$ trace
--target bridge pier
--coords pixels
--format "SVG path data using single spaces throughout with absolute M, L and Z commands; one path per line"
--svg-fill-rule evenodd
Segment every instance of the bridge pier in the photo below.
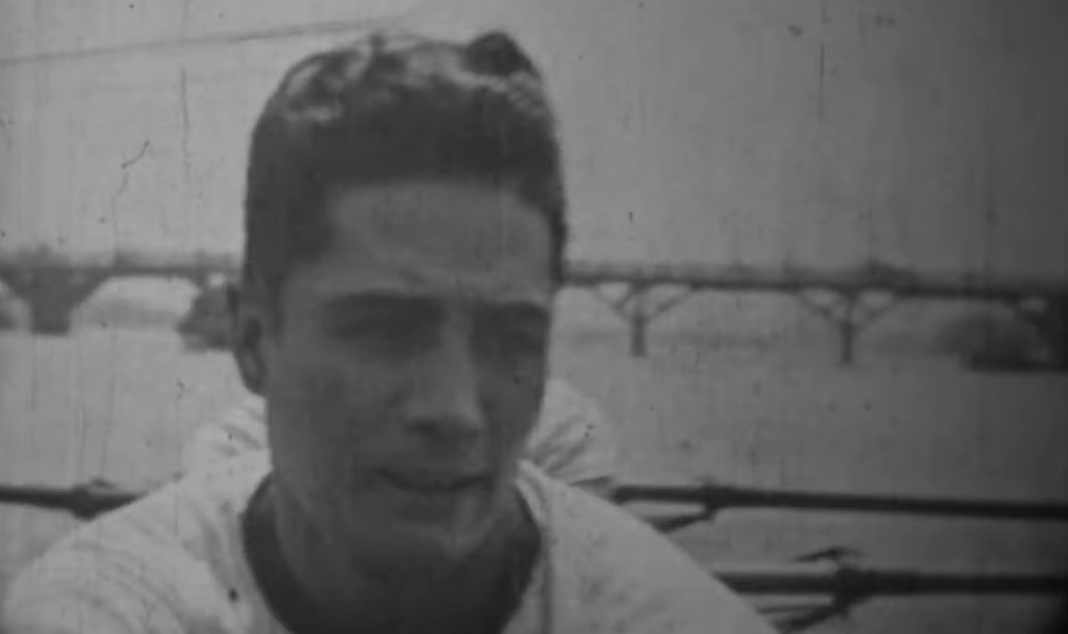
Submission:
M 1049 354 L 1049 364 L 1051 369 L 1061 372 L 1068 372 L 1068 295 L 1048 298 L 1037 313 L 1033 311 L 1027 311 L 1021 306 L 1016 306 L 1016 312 L 1019 317 L 1032 325 L 1041 336 L 1045 347 Z
M 207 273 L 196 275 L 191 275 L 187 277 L 188 280 L 196 289 L 198 296 L 206 292 L 211 288 L 213 277 Z
M 647 356 L 647 332 L 649 325 L 650 317 L 647 311 L 648 288 L 643 286 L 636 286 L 632 292 L 627 313 L 630 329 L 630 351 L 632 356 L 643 357 Z
M 108 278 L 81 271 L 62 268 L 50 268 L 31 271 L 19 271 L 7 274 L 4 281 L 10 290 L 26 303 L 29 310 L 32 332 L 41 335 L 61 335 L 69 333 L 74 310 L 91 295 Z
M 643 281 L 636 281 L 626 284 L 626 290 L 617 298 L 609 297 L 600 286 L 586 286 L 592 293 L 606 304 L 628 324 L 630 354 L 635 357 L 645 357 L 648 352 L 648 330 L 654 320 L 680 304 L 692 295 L 696 290 L 691 287 L 683 288 L 670 297 L 654 299 L 651 295 L 656 284 Z
M 891 295 L 885 302 L 875 303 L 865 301 L 869 296 L 861 292 L 833 292 L 822 299 L 813 294 L 811 290 L 795 293 L 796 298 L 805 306 L 827 321 L 836 329 L 839 340 L 839 364 L 843 366 L 852 366 L 856 359 L 856 342 L 862 332 L 896 305 L 897 299 Z
M 652 316 L 649 311 L 648 294 L 651 286 L 638 282 L 627 284 L 626 290 L 617 298 L 610 297 L 600 286 L 594 286 L 589 289 L 627 323 L 628 328 L 629 346 L 631 355 L 637 357 L 643 357 L 647 355 L 647 332 Z
M 1051 340 L 1056 368 L 1063 372 L 1068 372 L 1068 294 L 1051 301 L 1049 310 L 1051 318 L 1048 334 Z

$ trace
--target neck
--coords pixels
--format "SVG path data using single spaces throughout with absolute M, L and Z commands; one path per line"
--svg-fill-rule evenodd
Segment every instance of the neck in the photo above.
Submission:
M 488 539 L 469 556 L 452 560 L 445 558 L 435 561 L 406 557 L 390 565 L 382 565 L 380 553 L 371 558 L 351 544 L 334 544 L 309 519 L 296 499 L 274 480 L 263 499 L 270 510 L 264 515 L 274 520 L 278 552 L 298 584 L 331 623 L 347 628 L 367 629 L 396 628 L 401 622 L 409 626 L 413 615 L 439 631 L 443 622 L 467 620 L 486 610 L 486 597 L 492 597 L 505 569 L 512 565 L 517 543 L 537 541 L 537 532 L 523 508 L 518 493 L 510 497 L 510 504 Z
M 353 612 L 357 605 L 344 596 L 367 596 L 376 598 L 384 584 L 366 571 L 350 564 L 350 558 L 339 553 L 331 554 L 327 538 L 309 521 L 297 502 L 274 478 L 265 497 L 270 509 L 269 517 L 273 518 L 277 537 L 276 545 L 284 563 L 292 573 L 299 586 L 306 591 L 313 603 L 330 617 L 329 621 L 340 623 L 350 622 L 358 617 Z M 377 600 L 367 602 L 374 605 Z

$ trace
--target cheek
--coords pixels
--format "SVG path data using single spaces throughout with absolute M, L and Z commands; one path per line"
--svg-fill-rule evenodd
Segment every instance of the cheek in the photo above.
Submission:
M 489 401 L 494 409 L 493 419 L 499 422 L 493 426 L 498 443 L 523 446 L 538 417 L 544 390 L 544 362 L 528 366 L 520 371 L 502 372 L 492 376 L 490 386 L 491 397 Z
M 338 382 L 320 373 L 308 373 L 289 369 L 275 374 L 279 380 L 268 393 L 268 407 L 270 446 L 276 462 L 290 472 L 316 470 L 336 462 L 341 452 L 335 453 L 334 448 L 342 448 L 346 445 L 343 439 L 345 431 L 339 415 L 340 408 L 335 405 L 342 393 Z
M 274 466 L 300 495 L 324 513 L 341 499 L 347 499 L 353 490 L 354 465 L 364 462 L 377 453 L 384 442 L 379 423 L 388 416 L 388 408 L 382 405 L 380 395 L 357 393 L 344 373 L 328 366 L 289 368 L 276 376 L 285 380 L 269 392 L 269 442 Z
M 368 445 L 381 422 L 389 419 L 391 397 L 396 391 L 385 377 L 353 367 L 335 354 L 321 354 L 313 355 L 281 355 L 267 392 L 273 428 L 277 428 L 278 442 L 318 448 L 326 456 L 337 454 L 351 454 L 357 447 Z

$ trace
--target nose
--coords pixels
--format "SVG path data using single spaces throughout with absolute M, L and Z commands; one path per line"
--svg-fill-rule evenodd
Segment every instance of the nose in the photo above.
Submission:
M 470 439 L 485 431 L 485 417 L 480 394 L 479 368 L 469 340 L 461 328 L 446 327 L 433 348 L 421 357 L 406 405 L 406 420 L 411 429 L 420 435 L 435 440 L 453 440 Z

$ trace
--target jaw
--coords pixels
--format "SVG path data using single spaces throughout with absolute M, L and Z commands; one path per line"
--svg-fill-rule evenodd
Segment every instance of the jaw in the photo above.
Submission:
M 379 622 L 385 627 L 392 618 L 404 618 L 415 597 L 426 609 L 418 618 L 457 613 L 457 607 L 480 596 L 487 596 L 499 581 L 502 563 L 514 559 L 515 545 L 532 536 L 539 541 L 538 531 L 512 479 L 502 487 L 504 499 L 491 506 L 493 512 L 483 526 L 451 531 L 437 525 L 413 521 L 369 522 L 365 518 L 350 530 L 330 530 L 326 527 L 343 527 L 347 510 L 336 506 L 319 517 L 316 523 L 291 496 L 289 529 L 279 527 L 279 537 L 290 544 L 281 544 L 283 555 L 304 586 L 344 622 L 365 624 Z M 276 522 L 283 523 L 287 513 L 275 507 Z M 368 597 L 368 601 L 353 604 L 352 596 Z
M 438 496 L 396 491 L 385 491 L 350 506 L 347 511 L 347 528 L 342 533 L 347 542 L 345 550 L 363 551 L 378 562 L 378 566 L 408 568 L 413 562 L 422 568 L 433 562 L 447 567 L 465 559 L 474 551 L 479 550 L 500 527 L 510 525 L 510 516 L 516 511 L 511 503 L 513 486 L 502 483 L 494 487 L 482 487 L 460 496 Z M 376 512 L 368 513 L 368 507 L 375 508 Z

